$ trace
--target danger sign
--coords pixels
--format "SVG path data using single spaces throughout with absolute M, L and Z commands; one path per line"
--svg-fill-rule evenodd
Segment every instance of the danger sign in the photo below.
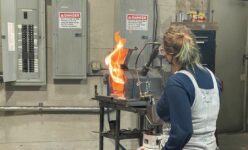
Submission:
M 76 28 L 81 28 L 81 12 L 59 12 L 58 16 L 59 20 L 59 28 L 71 28 L 69 29 Z
M 140 14 L 127 14 L 126 17 L 126 30 L 148 30 L 148 15 Z

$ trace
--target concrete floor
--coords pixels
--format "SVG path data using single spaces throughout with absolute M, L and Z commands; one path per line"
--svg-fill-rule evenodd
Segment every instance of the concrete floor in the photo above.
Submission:
M 16 115 L 10 114 L 0 114 L 0 150 L 97 150 L 98 148 L 99 138 L 98 134 L 99 128 L 99 122 L 98 124 L 99 117 L 98 115 L 76 114 L 39 114 L 35 115 L 31 114 L 20 114 Z M 137 140 L 126 140 L 122 142 L 123 146 L 130 150 L 135 150 L 138 146 Z M 109 139 L 105 139 L 104 146 L 106 150 L 114 150 L 114 141 Z M 132 114 L 123 114 L 123 120 L 127 120 L 132 118 Z M 132 128 L 132 124 L 126 123 L 121 125 L 122 128 Z M 104 130 L 109 130 L 107 125 Z
M 219 136 L 219 140 L 220 150 L 248 150 L 248 133 L 233 133 L 231 134 L 220 134 Z
M 55 115 L 40 114 L 36 115 L 25 114 L 13 115 L 8 114 L 3 115 L 3 113 L 0 117 L 0 150 L 98 150 L 98 134 L 97 132 L 99 128 L 98 121 L 99 118 L 98 115 L 63 115 L 59 114 Z M 223 134 L 219 135 L 220 150 L 248 150 L 248 133 L 240 133 L 238 134 Z M 125 140 L 121 143 L 129 150 L 135 150 L 138 146 L 137 140 Z M 113 140 L 105 139 L 105 149 L 110 150 L 114 150 L 114 145 Z M 125 114 L 124 120 L 127 120 L 130 116 L 130 114 Z M 123 127 L 128 128 L 128 125 Z

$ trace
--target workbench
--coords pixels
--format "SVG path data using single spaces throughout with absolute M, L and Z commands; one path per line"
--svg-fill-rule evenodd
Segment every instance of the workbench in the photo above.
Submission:
M 104 148 L 104 137 L 107 138 L 114 139 L 115 141 L 115 150 L 119 150 L 120 146 L 120 140 L 129 139 L 135 139 L 135 138 L 139 139 L 139 145 L 142 146 L 143 136 L 142 137 L 142 132 L 144 128 L 144 122 L 146 111 L 147 101 L 145 100 L 129 99 L 125 100 L 115 99 L 114 97 L 108 96 L 97 96 L 93 99 L 99 101 L 100 112 L 100 116 L 99 123 L 100 124 L 99 131 L 99 150 L 103 150 Z M 121 111 L 126 111 L 136 113 L 139 115 L 139 125 L 138 130 L 134 130 L 129 132 L 126 132 L 120 129 L 120 117 Z M 115 123 L 114 132 L 112 131 L 104 132 L 104 116 L 106 108 L 108 108 L 116 110 L 116 119 Z

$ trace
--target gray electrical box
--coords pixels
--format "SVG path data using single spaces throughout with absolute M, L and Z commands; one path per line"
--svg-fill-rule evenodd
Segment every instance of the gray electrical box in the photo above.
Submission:
M 53 38 L 54 62 L 53 75 L 54 79 L 85 79 L 87 76 L 87 17 L 87 0 L 53 0 L 53 11 L 54 9 L 53 16 Z
M 2 40 L 3 74 L 4 82 L 13 82 L 14 85 L 46 85 L 46 51 L 45 28 L 45 0 L 1 0 L 2 36 Z
M 115 31 L 120 33 L 122 37 L 126 38 L 126 43 L 124 47 L 133 49 L 135 47 L 139 48 L 139 50 L 134 52 L 131 57 L 128 66 L 129 68 L 133 68 L 135 66 L 135 62 L 138 54 L 141 50 L 143 48 L 144 44 L 148 42 L 152 42 L 154 38 L 153 36 L 154 20 L 154 0 L 116 0 L 115 3 Z M 151 45 L 148 45 L 141 54 L 138 63 L 138 67 L 143 66 L 148 59 L 152 49 Z

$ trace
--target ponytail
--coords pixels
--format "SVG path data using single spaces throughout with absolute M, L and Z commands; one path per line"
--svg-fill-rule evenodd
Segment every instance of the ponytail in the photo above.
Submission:
M 188 27 L 181 25 L 174 26 L 176 25 L 172 25 L 165 34 L 164 37 L 164 46 L 167 53 L 171 54 L 175 57 L 177 61 L 182 67 L 186 67 L 187 68 L 192 65 L 200 65 L 200 55 L 199 50 L 195 41 L 194 35 L 192 33 Z

